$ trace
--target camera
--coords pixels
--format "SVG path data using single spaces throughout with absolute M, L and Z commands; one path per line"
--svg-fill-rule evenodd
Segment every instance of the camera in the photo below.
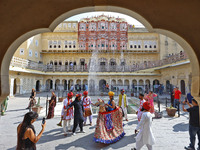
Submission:
M 45 116 L 42 120 L 42 124 L 46 123 L 45 122 Z

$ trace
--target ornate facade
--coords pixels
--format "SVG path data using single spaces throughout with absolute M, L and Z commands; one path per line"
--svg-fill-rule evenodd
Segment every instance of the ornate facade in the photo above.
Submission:
M 50 33 L 44 33 L 34 36 L 23 43 L 16 51 L 10 65 L 10 95 L 17 93 L 21 94 L 29 92 L 34 88 L 39 91 L 43 91 L 52 89 L 57 90 L 68 90 L 71 85 L 78 84 L 82 86 L 86 84 L 92 89 L 96 91 L 101 90 L 103 84 L 108 83 L 114 89 L 123 87 L 128 90 L 131 90 L 132 86 L 136 84 L 136 89 L 140 90 L 140 89 L 144 90 L 145 86 L 152 90 L 154 84 L 161 83 L 165 85 L 166 88 L 169 83 L 181 87 L 181 82 L 185 82 L 185 87 L 189 85 L 191 68 L 189 66 L 189 62 L 182 48 L 173 40 L 157 33 L 150 33 L 144 28 L 133 28 L 133 26 L 128 24 L 123 18 L 115 18 L 102 15 L 101 16 L 81 19 L 79 22 L 75 21 L 65 21 L 58 25 L 54 31 Z M 177 73 L 171 72 L 175 68 Z M 184 67 L 188 68 L 186 70 L 180 69 Z M 175 66 L 173 68 L 171 64 Z

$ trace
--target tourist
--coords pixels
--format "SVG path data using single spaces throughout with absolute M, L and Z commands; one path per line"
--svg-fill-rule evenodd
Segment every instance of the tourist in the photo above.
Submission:
M 119 98 L 118 103 L 117 103 L 119 107 L 121 107 L 124 113 L 124 118 L 125 116 L 126 121 L 128 121 L 127 113 L 128 105 L 128 100 L 125 98 L 127 97 L 125 93 L 124 95 L 125 90 L 123 89 L 121 89 L 121 94 L 119 94 Z
M 88 86 L 89 85 L 85 84 L 85 91 L 88 91 Z
M 145 145 L 147 146 L 148 150 L 152 150 L 152 145 L 155 144 L 155 139 L 153 135 L 151 127 L 152 123 L 152 116 L 150 112 L 151 107 L 149 103 L 148 102 L 144 102 L 143 105 L 143 113 L 140 121 L 135 130 L 135 134 L 139 131 L 139 132 L 136 137 L 136 148 L 133 149 L 135 150 L 139 150 Z
M 7 110 L 7 107 L 9 98 L 8 95 L 1 105 L 1 115 L 3 116 L 4 115 L 6 110 Z
M 35 100 L 36 94 L 35 89 L 33 87 L 31 94 L 29 101 L 30 100 L 28 107 L 25 109 L 29 109 L 31 112 L 31 108 L 36 104 L 36 98 Z
M 94 137 L 94 141 L 98 143 L 110 144 L 116 142 L 122 138 L 125 135 L 123 127 L 123 115 L 122 110 L 121 108 L 116 106 L 116 109 L 113 108 L 115 108 L 114 99 L 113 101 L 114 94 L 115 93 L 110 91 L 108 94 L 109 94 L 110 100 L 111 101 L 110 104 L 112 105 L 106 104 L 105 104 L 103 100 L 99 99 L 98 100 L 99 102 L 93 105 L 100 106 L 99 113 L 97 119 L 95 131 Z M 113 110 L 107 112 L 105 108 L 106 105 L 110 107 Z
M 144 100 L 144 95 L 140 93 L 139 96 L 140 102 L 140 106 L 137 111 L 136 114 L 137 114 L 138 122 L 140 122 L 142 115 L 143 111 L 142 110 L 143 103 L 147 101 Z
M 171 106 L 174 106 L 174 98 L 175 88 L 172 87 L 174 86 L 170 86 L 170 89 L 171 93 L 170 91 L 171 101 Z
M 148 93 L 145 97 L 145 100 L 149 102 L 150 104 L 150 112 L 153 113 L 154 113 L 154 97 L 155 97 L 158 95 L 156 94 L 151 91 L 150 90 L 149 95 Z
M 106 103 L 107 108 L 108 106 L 107 111 L 111 111 L 115 109 L 116 107 L 114 99 L 114 92 L 110 91 L 108 94 L 109 96 L 109 100 L 107 104 Z
M 48 112 L 47 119 L 50 119 L 54 117 L 54 109 L 56 105 L 56 96 L 54 92 L 52 90 L 52 95 L 50 100 L 49 101 L 49 108 Z
M 72 93 L 74 91 L 74 87 L 75 86 L 71 85 L 70 90 Z
M 200 150 L 200 132 L 199 115 L 199 107 L 198 102 L 194 99 L 192 99 L 192 105 L 191 105 L 188 100 L 187 103 L 188 104 L 190 108 L 186 109 L 185 109 L 183 104 L 182 107 L 182 108 L 184 112 L 189 112 L 189 131 L 190 139 L 190 143 L 188 147 L 185 147 L 186 150 L 195 150 L 195 144 L 196 134 L 198 138 L 199 143 L 198 141 L 198 146 L 197 150 Z
M 107 82 L 106 87 L 106 91 L 109 91 L 109 84 Z
M 173 107 L 177 108 L 177 104 L 178 106 L 178 110 L 180 108 L 181 96 L 181 92 L 178 88 L 177 86 L 174 91 L 174 106 Z
M 84 125 L 86 125 L 87 117 L 89 117 L 90 125 L 91 127 L 92 125 L 92 111 L 91 102 L 92 104 L 91 99 L 88 95 L 88 91 L 84 91 L 83 93 L 84 97 L 82 97 L 83 104 L 85 112 L 84 121 Z
M 81 93 L 82 88 L 81 90 L 81 85 L 79 85 L 79 90 Z
M 78 83 L 75 87 L 76 87 L 76 90 L 78 94 L 80 90 L 79 85 Z
M 158 91 L 159 85 L 157 84 L 155 84 L 155 93 L 158 93 L 159 89 Z
M 68 109 L 65 109 L 73 102 L 72 100 L 73 94 L 74 93 L 70 92 L 69 91 L 68 96 L 65 100 L 64 98 L 63 105 L 61 116 L 61 120 L 65 120 L 63 122 L 63 126 L 64 136 L 67 136 L 67 131 L 70 132 L 71 132 L 71 120 L 72 120 L 74 115 L 73 112 L 73 107 L 72 107 Z
M 73 135 L 77 135 L 76 134 L 75 132 L 77 127 L 79 124 L 80 130 L 83 134 L 84 133 L 85 133 L 83 130 L 84 114 L 83 100 L 82 102 L 81 99 L 82 94 L 76 94 L 76 97 L 74 101 L 68 106 L 67 107 L 66 109 L 68 109 L 73 106 L 74 106 L 75 111 L 74 112 L 74 124 L 72 132 L 73 132 Z
M 38 135 L 37 137 L 36 134 L 34 126 L 32 125 L 36 120 L 38 118 L 38 114 L 35 112 L 27 112 L 24 117 L 23 122 L 18 125 L 17 130 L 17 150 L 36 150 L 36 143 L 38 142 L 42 135 L 46 126 L 46 122 L 45 121 L 43 125 L 42 123 L 42 129 Z

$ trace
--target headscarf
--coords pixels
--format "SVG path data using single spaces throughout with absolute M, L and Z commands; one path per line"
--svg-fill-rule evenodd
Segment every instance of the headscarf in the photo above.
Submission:
M 111 91 L 107 94 L 110 96 L 114 96 L 115 93 Z

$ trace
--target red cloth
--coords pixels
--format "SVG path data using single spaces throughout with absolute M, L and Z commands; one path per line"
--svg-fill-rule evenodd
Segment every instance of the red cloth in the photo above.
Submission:
M 71 93 L 70 91 L 68 94 L 68 97 L 72 97 L 73 95 L 72 91 Z
M 88 91 L 84 91 L 83 94 L 84 95 L 88 95 Z
M 144 102 L 143 104 L 143 108 L 146 110 L 150 110 L 151 107 L 150 106 L 149 102 Z
M 180 96 L 178 96 L 182 93 L 180 92 L 182 91 L 178 90 L 176 91 L 175 92 L 174 99 L 180 99 Z

